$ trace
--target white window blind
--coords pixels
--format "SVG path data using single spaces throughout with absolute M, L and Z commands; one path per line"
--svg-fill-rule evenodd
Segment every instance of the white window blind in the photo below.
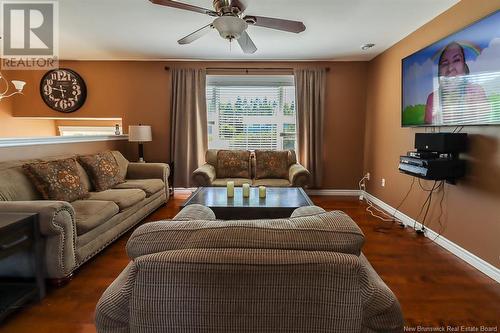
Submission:
M 262 149 L 278 150 L 287 149 L 295 149 L 296 143 L 296 122 L 294 77 L 290 75 L 280 76 L 255 76 L 251 75 L 239 76 L 231 76 L 209 75 L 207 79 L 207 97 L 209 149 L 245 149 L 249 150 Z

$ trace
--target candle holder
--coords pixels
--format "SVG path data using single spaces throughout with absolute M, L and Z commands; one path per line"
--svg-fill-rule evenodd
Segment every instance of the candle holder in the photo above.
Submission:
M 259 186 L 259 198 L 266 198 L 266 187 L 264 186 Z
M 234 181 L 230 181 L 228 182 L 227 183 L 227 197 L 229 198 L 233 198 L 234 196 Z
M 244 183 L 242 186 L 242 193 L 244 198 L 249 198 L 250 194 L 250 185 L 248 183 Z

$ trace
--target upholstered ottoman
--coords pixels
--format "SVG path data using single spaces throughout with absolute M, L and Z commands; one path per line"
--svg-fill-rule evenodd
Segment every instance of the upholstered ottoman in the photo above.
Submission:
M 222 221 L 213 219 L 213 213 L 206 207 L 193 205 L 185 208 L 174 220 L 149 223 L 137 228 L 127 243 L 127 252 L 132 261 L 101 297 L 96 310 L 96 325 L 99 332 L 150 332 L 183 331 L 232 332 L 236 331 L 257 332 L 317 331 L 322 332 L 400 332 L 404 324 L 399 302 L 360 252 L 365 238 L 358 226 L 343 211 L 326 212 L 317 206 L 298 209 L 291 218 L 271 220 Z

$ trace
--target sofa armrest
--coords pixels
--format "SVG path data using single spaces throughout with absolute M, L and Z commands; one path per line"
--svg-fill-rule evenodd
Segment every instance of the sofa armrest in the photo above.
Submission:
M 128 166 L 126 179 L 159 179 L 163 180 L 166 186 L 168 186 L 168 178 L 170 174 L 170 169 L 168 164 L 164 163 L 129 163 Z
M 197 169 L 193 172 L 192 177 L 193 183 L 197 186 L 203 187 L 210 186 L 212 183 L 216 178 L 216 172 L 215 167 L 208 163 L 203 165 Z
M 361 282 L 363 298 L 363 313 L 362 325 L 366 332 L 375 332 L 394 333 L 403 331 L 404 319 L 399 302 L 393 293 L 376 272 L 365 256 L 362 254 L 359 256 L 363 269 L 361 276 Z
M 214 212 L 208 207 L 201 205 L 197 204 L 193 204 L 185 207 L 171 220 L 180 221 L 206 220 L 215 220 L 216 218 Z
M 326 212 L 323 208 L 316 206 L 304 206 L 298 208 L 294 210 L 291 216 L 291 218 L 303 217 L 308 216 L 312 216 L 324 213 L 326 213 Z
M 45 260 L 47 275 L 50 278 L 63 278 L 70 274 L 76 266 L 76 256 L 75 252 L 76 240 L 76 230 L 75 213 L 73 208 L 69 203 L 61 201 L 54 201 L 43 200 L 39 201 L 0 201 L 0 212 L 12 212 L 35 213 L 39 213 L 39 221 L 40 231 L 45 240 Z
M 164 163 L 140 163 L 134 162 L 128 164 L 126 179 L 159 179 L 164 182 L 165 188 L 166 201 L 168 201 L 170 196 L 168 179 L 170 175 L 170 168 L 168 164 Z
M 307 169 L 300 164 L 296 163 L 297 164 L 292 164 L 289 169 L 289 180 L 293 187 L 304 187 L 308 185 L 309 185 L 310 181 L 311 174 L 310 173 Z
M 129 333 L 129 302 L 132 293 L 137 271 L 134 262 L 130 262 L 128 265 L 105 291 L 99 300 L 96 306 L 95 317 L 95 323 L 98 333 Z

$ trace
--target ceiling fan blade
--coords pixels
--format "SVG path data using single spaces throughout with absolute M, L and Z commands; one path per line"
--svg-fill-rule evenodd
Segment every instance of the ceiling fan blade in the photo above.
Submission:
M 199 29 L 183 38 L 179 40 L 178 39 L 178 43 L 182 45 L 191 43 L 207 34 L 213 27 L 211 23 Z
M 279 30 L 290 32 L 298 33 L 302 32 L 306 30 L 306 28 L 303 22 L 275 18 L 256 16 L 245 16 L 243 19 L 248 23 L 257 26 Z
M 252 54 L 256 52 L 257 48 L 250 37 L 246 31 L 244 31 L 237 40 L 244 53 L 248 54 Z
M 187 10 L 200 13 L 205 14 L 212 16 L 218 16 L 218 14 L 214 11 L 204 8 L 192 5 L 179 2 L 171 0 L 148 0 L 153 3 L 153 4 L 166 6 L 180 9 Z

